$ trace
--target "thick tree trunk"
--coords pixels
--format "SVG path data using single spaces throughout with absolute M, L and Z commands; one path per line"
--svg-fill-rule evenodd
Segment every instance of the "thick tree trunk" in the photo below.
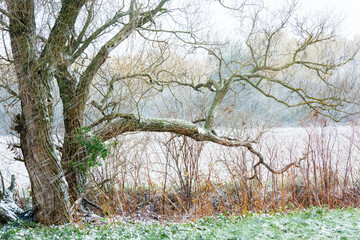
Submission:
M 86 178 L 87 170 L 85 169 L 82 171 L 77 170 L 77 165 L 84 163 L 86 156 L 86 150 L 83 146 L 79 145 L 77 138 L 77 132 L 82 126 L 82 121 L 78 118 L 73 118 L 65 117 L 69 115 L 64 113 L 65 119 L 64 121 L 65 125 L 65 132 L 64 143 L 62 151 L 62 164 L 65 174 L 66 179 L 69 185 L 69 190 L 71 202 L 75 202 L 78 198 L 80 193 L 84 192 L 84 187 L 86 182 Z
M 52 77 L 46 69 L 50 66 L 44 62 L 39 62 L 36 51 L 37 46 L 36 42 L 34 6 L 34 1 L 21 0 L 13 1 L 7 0 L 8 11 L 12 14 L 13 18 L 10 19 L 9 30 L 15 69 L 19 86 L 19 94 L 21 101 L 22 116 L 20 118 L 20 138 L 26 167 L 31 181 L 33 202 L 35 206 L 35 220 L 47 225 L 52 224 L 61 224 L 69 221 L 70 215 L 68 211 L 70 207 L 67 185 L 54 143 L 52 137 L 53 100 L 51 95 L 52 87 Z
M 67 222 L 71 217 L 69 213 L 70 205 L 68 194 L 67 185 L 65 180 L 63 174 L 51 137 L 50 124 L 46 117 L 39 118 L 41 114 L 37 114 L 37 118 L 31 115 L 27 118 L 32 120 L 26 120 L 26 115 L 23 116 L 19 114 L 16 118 L 16 129 L 20 136 L 20 142 L 25 161 L 25 164 L 28 171 L 32 189 L 33 204 L 35 207 L 35 220 L 47 225 L 52 224 L 61 224 Z M 28 114 L 36 109 L 36 104 L 31 104 L 25 101 L 22 102 L 23 108 L 23 112 Z M 27 95 L 30 100 L 31 98 Z
M 77 135 L 80 128 L 83 127 L 84 104 L 80 104 L 75 101 L 76 97 L 76 81 L 72 75 L 68 71 L 69 66 L 59 64 L 58 69 L 55 74 L 56 77 L 59 84 L 60 95 L 63 106 L 64 128 L 64 142 L 61 153 L 62 153 L 61 161 L 65 174 L 66 179 L 69 185 L 69 191 L 72 204 L 78 199 L 80 193 L 84 191 L 83 187 L 86 181 L 86 172 L 80 172 L 76 170 L 76 165 L 84 163 L 86 156 L 86 149 L 78 143 Z
M 22 104 L 22 108 L 24 119 L 24 130 L 21 143 L 23 151 L 26 167 L 28 171 L 32 187 L 33 204 L 36 206 L 35 215 L 35 220 L 44 224 L 61 224 L 67 222 L 71 217 L 68 211 L 70 208 L 70 203 L 68 193 L 68 188 L 58 156 L 51 135 L 52 124 L 51 119 L 51 113 L 50 109 L 51 99 L 44 99 L 44 93 L 45 89 L 29 86 L 33 84 L 34 80 L 30 79 L 22 79 L 20 89 Z
M 64 223 L 68 221 L 71 217 L 68 212 L 70 208 L 70 202 L 68 196 L 67 187 L 54 147 L 50 138 L 50 133 L 47 120 L 45 122 L 38 120 L 35 122 L 40 125 L 28 124 L 27 125 L 23 115 L 20 114 L 16 116 L 15 123 L 15 130 L 19 133 L 22 152 L 24 156 L 26 167 L 28 171 L 31 185 L 33 199 L 33 203 L 35 211 L 35 220 L 44 224 Z M 30 125 L 32 130 L 31 132 L 28 130 Z M 23 107 L 23 111 L 28 108 Z

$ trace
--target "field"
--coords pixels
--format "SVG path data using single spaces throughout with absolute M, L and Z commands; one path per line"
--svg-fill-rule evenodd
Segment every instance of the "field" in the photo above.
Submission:
M 69 239 L 69 240 L 76 239 L 360 239 L 360 209 L 334 210 L 327 210 L 323 208 L 318 208 L 312 207 L 304 211 L 297 211 L 286 214 L 279 213 L 267 214 L 255 214 L 249 213 L 248 217 L 225 217 L 222 215 L 215 217 L 209 217 L 195 222 L 181 223 L 148 224 L 144 223 L 107 224 L 100 226 L 59 226 L 47 228 L 43 228 L 38 226 L 27 227 L 5 226 L 0 229 L 0 235 L 2 239 Z

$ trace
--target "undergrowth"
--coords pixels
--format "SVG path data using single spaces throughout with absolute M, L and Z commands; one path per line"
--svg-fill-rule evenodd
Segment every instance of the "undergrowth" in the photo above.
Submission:
M 100 210 L 108 216 L 120 216 L 135 219 L 154 219 L 158 221 L 173 221 L 196 220 L 209 216 L 221 214 L 228 215 L 247 215 L 248 211 L 265 213 L 291 211 L 298 209 L 305 209 L 311 206 L 335 208 L 339 207 L 343 208 L 356 207 L 360 205 L 360 126 L 355 123 L 344 131 L 341 127 L 316 119 L 313 123 L 303 128 L 299 138 L 291 139 L 285 131 L 279 139 L 272 135 L 265 136 L 256 146 L 257 150 L 262 153 L 266 163 L 278 170 L 306 154 L 306 158 L 282 174 L 273 174 L 262 166 L 257 168 L 256 177 L 252 181 L 246 178 L 254 174 L 253 166 L 258 161 L 257 157 L 251 154 L 245 149 L 220 147 L 211 143 L 197 142 L 185 137 L 173 135 L 143 135 L 139 137 L 126 136 L 118 140 L 120 148 L 113 148 L 111 157 L 102 162 L 102 166 L 94 168 L 90 175 L 86 198 L 97 204 Z M 294 138 L 294 133 L 289 134 Z

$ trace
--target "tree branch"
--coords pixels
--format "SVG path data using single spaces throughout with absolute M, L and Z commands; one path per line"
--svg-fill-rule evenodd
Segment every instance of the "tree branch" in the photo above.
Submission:
M 46 62 L 50 59 L 52 61 L 56 61 L 56 60 L 66 48 L 66 45 L 71 35 L 74 30 L 74 26 L 77 18 L 82 7 L 87 0 L 63 0 L 61 9 L 54 25 L 51 31 L 45 46 L 43 50 L 40 58 Z
M 112 19 L 109 20 L 104 24 L 88 37 L 83 41 L 82 45 L 78 48 L 81 42 L 82 38 L 84 34 L 80 34 L 78 38 L 75 42 L 72 48 L 75 52 L 72 54 L 71 61 L 74 62 L 86 49 L 92 42 L 108 28 L 117 22 L 121 18 L 126 16 L 129 15 L 129 12 L 124 12 L 121 10 L 119 10 Z
M 0 13 L 1 13 L 10 19 L 11 15 L 5 10 L 1 8 L 0 9 Z
M 255 150 L 252 145 L 255 141 L 245 141 L 234 138 L 218 136 L 215 131 L 206 129 L 198 126 L 191 122 L 177 119 L 157 118 L 144 118 L 138 119 L 126 117 L 127 118 L 122 118 L 108 124 L 103 128 L 94 133 L 105 141 L 127 132 L 168 132 L 186 136 L 198 141 L 204 141 L 216 143 L 228 147 L 245 147 L 250 152 L 258 158 L 258 162 L 253 167 L 254 175 L 247 179 L 251 179 L 257 178 L 257 170 L 258 166 L 263 165 L 271 172 L 275 174 L 280 174 L 286 172 L 291 166 L 299 166 L 302 161 L 308 157 L 308 153 L 298 160 L 288 164 L 278 171 L 274 169 L 264 161 L 264 158 L 261 153 Z
M 84 72 L 77 87 L 76 92 L 77 103 L 79 103 L 79 107 L 83 108 L 89 93 L 90 86 L 93 78 L 100 68 L 105 61 L 110 52 L 130 36 L 133 31 L 138 27 L 140 27 L 149 22 L 152 21 L 153 17 L 159 12 L 161 12 L 164 4 L 170 0 L 161 0 L 160 2 L 154 9 L 140 14 L 136 11 L 132 16 L 128 24 L 127 24 L 105 44 L 101 48 L 95 57 L 88 66 Z
M 251 145 L 248 145 L 247 148 L 250 152 L 258 157 L 258 162 L 252 167 L 254 172 L 254 175 L 246 178 L 249 180 L 251 180 L 257 178 L 258 180 L 257 169 L 258 166 L 262 165 L 270 171 L 271 173 L 276 174 L 281 174 L 285 172 L 290 168 L 293 166 L 297 167 L 301 167 L 300 166 L 301 161 L 305 160 L 307 157 L 309 153 L 304 154 L 303 157 L 296 161 L 290 163 L 284 166 L 282 169 L 278 170 L 273 169 L 269 164 L 265 163 L 263 156 L 257 151 L 253 149 Z
M 224 146 L 233 147 L 246 146 L 249 144 L 253 143 L 253 141 L 244 141 L 234 138 L 222 137 L 215 134 L 214 135 L 214 131 L 200 127 L 193 123 L 185 120 L 176 119 L 160 118 L 142 118 L 138 119 L 128 117 L 124 118 L 121 118 L 114 121 L 110 122 L 100 129 L 94 133 L 104 140 L 108 140 L 124 133 L 129 132 L 136 132 L 140 131 L 151 132 L 168 132 L 182 135 L 187 136 L 195 140 L 200 141 L 205 141 L 217 143 Z

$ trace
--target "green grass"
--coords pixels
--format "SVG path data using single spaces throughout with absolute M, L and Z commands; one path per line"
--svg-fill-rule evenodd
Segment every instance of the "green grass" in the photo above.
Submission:
M 259 214 L 251 214 L 247 218 L 237 217 L 227 217 L 221 216 L 208 218 L 195 222 L 184 223 L 154 224 L 126 224 L 117 226 L 87 227 L 77 228 L 70 226 L 54 227 L 46 228 L 37 226 L 33 228 L 27 227 L 19 227 L 5 226 L 0 229 L 0 235 L 2 239 L 59 239 L 63 240 L 68 239 L 360 239 L 360 209 L 334 210 L 326 210 L 322 208 L 310 208 L 305 211 L 300 211 L 287 214 L 277 214 L 273 215 Z

